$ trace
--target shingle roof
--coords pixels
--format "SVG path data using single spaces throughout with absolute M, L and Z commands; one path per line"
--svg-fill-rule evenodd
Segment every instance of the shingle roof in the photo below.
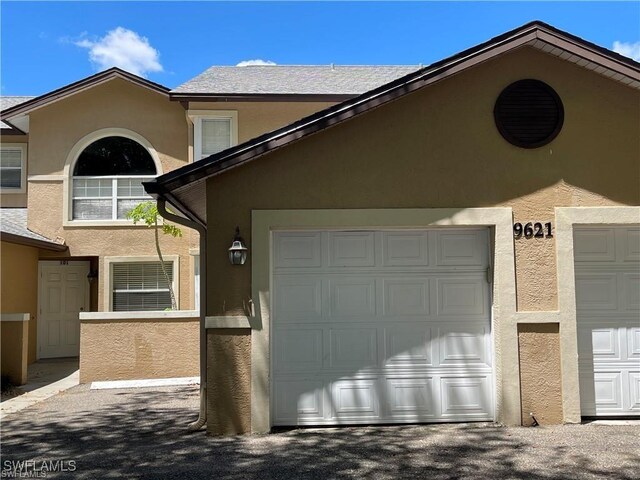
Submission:
M 10 108 L 25 102 L 34 98 L 36 98 L 32 96 L 2 96 L 0 99 L 0 111 Z M 11 129 L 12 127 L 4 122 L 0 122 L 0 129 Z
M 0 234 L 8 234 L 13 237 L 20 237 L 25 240 L 31 240 L 31 243 L 41 243 L 43 248 L 47 248 L 47 246 L 54 247 L 51 249 L 59 250 L 66 249 L 66 247 L 32 231 L 27 228 L 27 208 L 0 208 Z
M 328 65 L 308 66 L 272 65 L 270 66 L 213 66 L 194 78 L 172 90 L 171 94 L 291 94 L 314 95 L 358 95 L 420 69 L 419 65 L 409 66 L 340 66 Z

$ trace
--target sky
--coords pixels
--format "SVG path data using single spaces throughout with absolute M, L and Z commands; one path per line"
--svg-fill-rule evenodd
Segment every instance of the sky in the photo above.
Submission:
M 2 95 L 39 95 L 81 79 L 114 65 L 173 89 L 213 65 L 231 65 L 259 63 L 292 64 L 430 64 L 533 20 L 540 20 L 592 42 L 640 61 L 640 2 L 477 2 L 205 2 L 31 2 L 2 0 L 0 4 L 0 91 Z

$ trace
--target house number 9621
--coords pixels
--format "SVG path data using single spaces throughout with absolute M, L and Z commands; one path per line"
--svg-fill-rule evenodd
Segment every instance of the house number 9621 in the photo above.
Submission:
M 518 222 L 513 225 L 514 237 L 518 239 L 523 237 L 528 239 L 533 238 L 553 238 L 552 227 L 552 223 L 548 222 L 544 224 L 540 222 L 531 222 L 524 224 Z

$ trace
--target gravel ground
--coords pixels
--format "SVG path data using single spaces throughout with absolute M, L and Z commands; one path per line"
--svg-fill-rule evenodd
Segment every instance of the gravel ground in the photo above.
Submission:
M 93 390 L 81 385 L 8 417 L 2 423 L 2 477 L 7 478 L 11 468 L 23 467 L 23 472 L 50 469 L 45 478 L 222 479 L 393 479 L 501 479 L 546 480 L 601 479 L 640 480 L 640 426 L 579 425 L 530 428 L 508 428 L 490 424 L 468 424 L 310 429 L 296 429 L 265 435 L 218 438 L 205 436 L 204 432 L 188 433 L 184 426 L 197 417 L 198 387 L 170 387 L 159 389 Z

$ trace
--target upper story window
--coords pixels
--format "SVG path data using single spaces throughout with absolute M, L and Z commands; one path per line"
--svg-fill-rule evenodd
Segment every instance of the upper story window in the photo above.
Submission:
M 192 119 L 194 126 L 194 160 L 197 161 L 224 150 L 237 144 L 237 112 L 233 111 L 190 111 L 189 115 Z
M 144 190 L 142 183 L 157 175 L 156 164 L 147 149 L 132 139 L 121 136 L 107 136 L 99 139 L 90 144 L 80 153 L 73 170 L 72 201 L 72 220 L 113 220 L 126 219 L 127 212 L 141 202 L 151 198 Z
M 26 144 L 3 144 L 0 148 L 0 191 L 3 193 L 24 193 L 26 190 Z

